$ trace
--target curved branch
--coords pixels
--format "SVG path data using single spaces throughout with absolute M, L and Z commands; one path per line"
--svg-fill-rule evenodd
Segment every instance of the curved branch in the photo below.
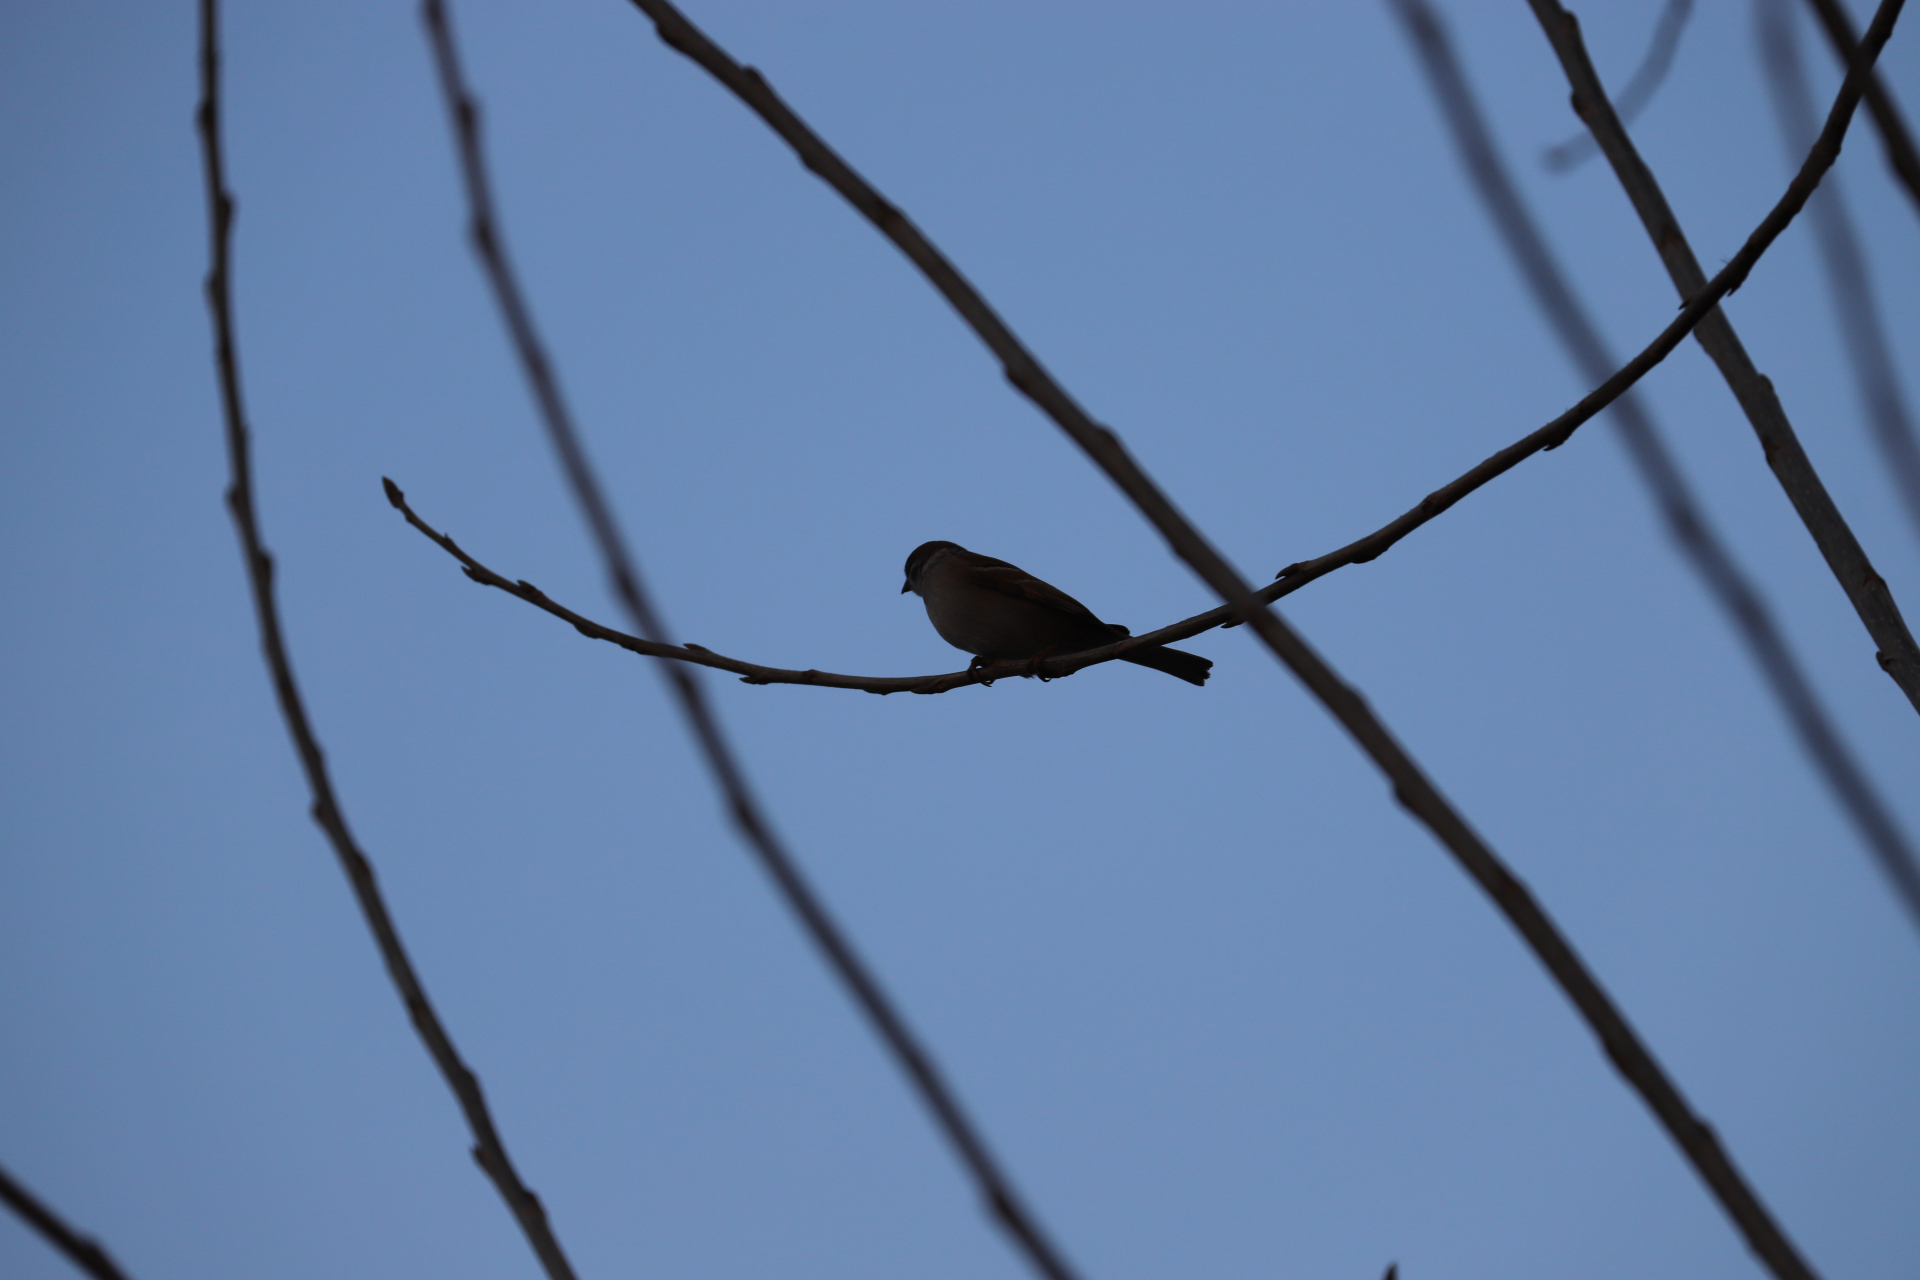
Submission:
M 1810 1280 L 1812 1274 L 1725 1151 L 1539 903 L 1454 808 L 1361 697 L 1271 608 L 1131 456 L 1117 434 L 1095 420 L 1050 374 L 944 254 L 792 111 L 758 72 L 735 61 L 666 0 L 632 0 L 654 22 L 660 39 L 704 68 L 751 108 L 792 147 L 804 165 L 830 184 L 914 263 L 1001 362 L 1006 379 L 1069 436 L 1157 529 L 1175 552 L 1319 699 L 1391 781 L 1396 799 L 1426 825 L 1507 916 L 1594 1030 L 1610 1059 L 1643 1098 L 1779 1280 Z M 1806 200 L 1835 156 L 1872 61 L 1889 33 L 1901 0 L 1884 0 L 1816 148 L 1784 196 L 1719 275 L 1688 297 L 1680 318 L 1633 363 L 1607 380 L 1607 399 L 1617 397 L 1737 286 Z M 1579 421 L 1605 407 L 1600 399 Z
M 1319 557 L 1290 564 L 1252 598 L 1266 606 L 1336 569 L 1377 558 L 1413 531 L 1534 454 L 1558 447 L 1671 353 L 1726 294 L 1737 288 L 1757 260 L 1799 210 L 1838 151 L 1838 131 L 1830 121 L 1807 165 L 1739 251 L 1647 347 L 1568 410 L 1475 465 L 1375 531 Z M 754 684 L 795 684 L 859 690 L 882 695 L 898 692 L 932 694 L 1015 675 L 1064 676 L 1148 646 L 1175 643 L 1214 628 L 1239 625 L 1238 609 L 1227 604 L 1111 645 L 1033 663 L 1008 659 L 966 672 L 912 677 L 871 677 L 765 666 L 719 655 L 703 648 L 648 641 L 598 624 L 558 605 L 528 583 L 506 579 L 469 557 L 455 542 L 418 519 L 390 479 L 385 481 L 389 499 L 415 527 L 461 561 L 474 580 L 496 587 L 563 618 L 588 635 L 640 653 L 729 671 Z M 964 317 L 996 319 L 895 208 L 870 189 L 787 108 L 755 70 L 733 63 L 671 6 L 633 1 L 656 22 L 662 40 L 698 62 L 740 96 L 800 152 L 807 166 L 829 181 L 924 268 Z
M 1886 470 L 1904 505 L 1915 532 L 1920 534 L 1920 436 L 1902 390 L 1893 345 L 1885 329 L 1864 247 L 1837 183 L 1812 208 L 1811 214 L 1837 321 L 1865 413 Z M 1757 40 L 1784 140 L 1790 153 L 1804 147 L 1815 126 L 1815 106 L 1802 63 L 1789 0 L 1756 5 Z
M 1669 71 L 1692 7 L 1693 0 L 1669 0 L 1658 19 L 1646 53 L 1616 102 L 1616 108 L 1623 122 L 1630 123 L 1651 100 Z M 1554 172 L 1568 172 L 1600 151 L 1590 132 L 1582 131 L 1547 150 L 1544 157 L 1545 167 Z
M 1770 381 L 1758 371 L 1724 311 L 1716 310 L 1701 321 L 1695 338 L 1719 369 L 1755 433 L 1764 458 L 1876 647 L 1876 660 L 1920 712 L 1920 651 L 1886 582 L 1877 573 L 1815 469 Z M 1555 0 L 1528 0 L 1568 80 L 1575 112 L 1587 124 L 1613 168 L 1681 297 L 1691 304 L 1701 297 L 1706 277 L 1658 183 L 1616 116 L 1584 47 L 1577 20 Z M 1890 35 L 1904 0 L 1883 0 L 1863 38 L 1819 136 L 1789 188 L 1800 208 L 1837 158 L 1846 127 L 1870 80 L 1874 62 Z
M 580 633 L 641 655 L 698 665 L 739 675 L 744 683 L 760 685 L 787 684 L 856 690 L 881 695 L 896 693 L 937 694 L 1012 677 L 1062 678 L 1088 667 L 1120 659 L 1142 648 L 1176 643 L 1212 629 L 1241 625 L 1232 606 L 1219 606 L 1157 629 L 1096 648 L 1040 660 L 1010 659 L 985 663 L 968 670 L 919 676 L 866 676 L 769 666 L 724 655 L 694 643 L 674 644 L 642 638 L 599 623 L 558 603 L 525 579 L 510 579 L 477 560 L 448 535 L 419 518 L 394 480 L 382 477 L 386 497 L 409 523 L 459 562 L 469 579 L 516 597 L 572 625 Z M 1325 555 L 1286 567 L 1275 581 L 1254 592 L 1254 598 L 1267 605 L 1346 565 L 1371 560 L 1478 486 L 1520 460 L 1519 444 L 1493 457 L 1378 530 Z
M 1880 134 L 1888 167 L 1913 201 L 1916 210 L 1920 210 L 1920 156 L 1897 103 L 1877 70 L 1865 88 L 1865 100 L 1872 118 Z M 1808 0 L 1842 65 L 1850 67 L 1855 59 L 1858 44 L 1851 19 L 1838 0 Z
M 378 884 L 373 865 L 353 836 L 293 671 L 275 594 L 272 559 L 261 536 L 253 486 L 251 433 L 243 400 L 231 290 L 233 198 L 227 186 L 221 131 L 220 60 L 217 0 L 201 0 L 199 7 L 201 99 L 197 114 L 210 240 L 205 292 L 213 324 L 215 362 L 230 470 L 226 502 L 240 538 L 261 645 L 281 712 L 312 795 L 311 816 L 327 838 L 356 898 L 393 983 L 422 1042 L 458 1102 L 473 1138 L 472 1155 L 514 1216 L 550 1280 L 575 1280 L 575 1273 L 536 1194 L 521 1179 L 508 1154 L 476 1074 L 466 1064 L 428 996 Z
M 430 526 L 411 509 L 402 490 L 391 479 L 383 478 L 386 497 L 411 525 L 461 563 L 469 579 L 507 593 L 561 619 L 589 638 L 605 641 L 643 656 L 674 660 L 734 673 L 750 685 L 790 684 L 858 690 L 881 695 L 896 693 L 939 694 L 970 685 L 989 685 L 1001 678 L 1038 675 L 1044 679 L 1063 677 L 1083 668 L 1115 660 L 1143 647 L 1175 641 L 1230 622 L 1231 611 L 1220 607 L 1155 631 L 1099 648 L 1033 662 L 1019 659 L 994 661 L 969 670 L 921 676 L 889 677 L 865 676 L 767 666 L 723 655 L 699 645 L 663 643 L 619 631 L 570 610 L 524 580 L 508 579 L 472 557 L 450 536 Z
M 970 1175 L 987 1211 L 1040 1274 L 1051 1280 L 1074 1280 L 1076 1273 L 1021 1196 L 940 1067 L 780 837 L 759 800 L 701 682 L 683 666 L 658 668 L 726 805 L 737 832 L 881 1040 Z M 611 503 L 592 466 L 507 251 L 495 211 L 479 126 L 479 109 L 465 80 L 443 0 L 423 0 L 422 12 L 451 121 L 468 208 L 471 242 L 502 316 L 543 425 L 599 551 L 613 593 L 636 629 L 659 644 L 669 635 L 617 524 Z
M 1916 926 L 1920 926 L 1920 861 L 1892 809 L 1885 803 L 1819 695 L 1757 582 L 1750 577 L 1710 518 L 1638 392 L 1628 392 L 1611 409 L 1623 441 L 1675 543 L 1739 634 L 1811 761 L 1883 869 Z M 1438 12 L 1424 0 L 1393 0 L 1425 69 L 1469 177 L 1541 310 L 1583 375 L 1600 378 L 1616 363 L 1512 180 Z M 1920 472 L 1916 472 L 1916 515 L 1920 515 Z M 1771 0 L 1777 9 L 1789 0 Z

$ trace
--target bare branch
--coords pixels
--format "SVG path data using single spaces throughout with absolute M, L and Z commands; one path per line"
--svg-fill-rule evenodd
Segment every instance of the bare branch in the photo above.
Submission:
M 1644 350 L 1567 411 L 1484 460 L 1381 527 L 1320 557 L 1291 563 L 1254 595 L 1262 603 L 1271 603 L 1343 566 L 1370 561 L 1477 489 L 1537 453 L 1557 447 L 1669 355 L 1722 296 L 1733 290 L 1803 204 L 1808 192 L 1798 178 L 1736 256 Z M 907 221 L 803 125 L 752 69 L 738 67 L 722 53 L 711 59 L 702 50 L 718 50 L 676 11 L 656 15 L 643 0 L 634 2 L 656 20 L 662 40 L 693 58 L 739 95 L 797 150 L 806 164 L 838 189 L 924 270 L 970 324 L 974 323 L 963 298 L 976 294 Z M 601 626 L 603 638 L 647 654 L 730 670 L 751 683 L 790 683 L 885 692 L 935 693 L 1031 671 L 1027 664 L 1001 663 L 972 677 L 964 672 L 922 677 L 869 677 L 770 667 L 670 645 L 634 649 L 651 643 Z M 1223 606 L 1100 649 L 1044 660 L 1036 674 L 1053 677 L 1117 658 L 1140 647 L 1177 642 L 1216 627 L 1240 625 L 1231 606 Z M 941 279 L 949 276 L 963 296 L 957 300 Z M 669 32 L 687 36 L 689 48 L 683 48 Z M 989 328 L 1005 328 L 988 309 Z M 921 259 L 929 253 L 937 260 L 931 268 Z
M 654 23 L 662 41 L 699 64 L 745 103 L 794 149 L 804 165 L 834 188 L 908 257 L 1001 361 L 1006 378 L 1059 423 L 1062 415 L 1085 420 L 1092 431 L 1112 436 L 1057 390 L 1040 395 L 1053 382 L 979 294 L 908 218 L 869 185 L 782 101 L 755 69 L 737 64 L 665 0 L 632 0 Z M 1377 530 L 1320 557 L 1290 564 L 1256 598 L 1267 604 L 1338 568 L 1375 559 L 1406 535 L 1532 455 L 1556 447 L 1666 358 L 1747 274 L 1802 207 L 1835 154 L 1851 108 L 1825 129 L 1814 155 L 1824 158 L 1811 175 L 1805 167 L 1724 268 L 1688 299 L 1678 315 L 1639 354 L 1564 413 L 1492 455 Z M 1168 643 L 1220 625 L 1238 625 L 1233 605 L 1152 634 L 1152 643 Z M 1848 99 L 1845 85 L 1835 111 Z
M 1616 107 L 1623 122 L 1632 122 L 1650 101 L 1669 71 L 1680 39 L 1691 12 L 1693 0 L 1668 0 L 1658 19 L 1646 53 L 1620 95 Z M 1568 172 L 1598 153 L 1598 147 L 1589 133 L 1583 131 L 1546 150 L 1544 157 L 1546 168 L 1556 172 Z
M 1920 212 L 1920 154 L 1896 102 L 1877 70 L 1866 87 L 1865 100 L 1881 138 L 1888 166 Z M 1853 66 L 1858 44 L 1850 17 L 1838 0 L 1807 0 L 1829 37 L 1830 43 L 1843 66 Z
M 128 1280 L 127 1276 L 96 1241 L 75 1231 L 4 1169 L 0 1166 L 0 1197 L 28 1224 L 80 1269 L 98 1280 Z
M 386 496 L 410 524 L 460 562 L 469 579 L 512 595 L 567 622 L 582 634 L 648 657 L 668 659 L 735 673 L 748 685 L 792 684 L 856 690 L 883 695 L 894 693 L 937 694 L 972 685 L 989 685 L 1001 678 L 1036 676 L 1049 679 L 1063 677 L 1090 666 L 1116 660 L 1140 648 L 1179 640 L 1231 622 L 1232 612 L 1222 606 L 1155 631 L 1097 648 L 1033 661 L 1013 659 L 985 663 L 973 669 L 925 676 L 877 677 L 772 667 L 732 658 L 695 644 L 670 644 L 636 636 L 610 628 L 558 604 L 529 582 L 509 579 L 476 560 L 450 537 L 428 524 L 415 513 L 394 481 L 382 478 Z M 1311 579 L 1271 584 L 1261 594 L 1282 594 Z
M 1838 181 L 1833 181 L 1812 204 L 1810 212 L 1836 312 L 1857 385 L 1883 459 L 1900 494 L 1916 534 L 1920 534 L 1920 442 L 1901 390 L 1893 354 L 1882 321 L 1864 254 Z M 1814 106 L 1801 63 L 1791 11 L 1786 0 L 1762 0 L 1756 7 L 1760 50 L 1785 143 L 1791 153 L 1804 148 L 1815 127 Z
M 259 532 L 252 485 L 250 438 L 241 391 L 231 295 L 231 235 L 235 206 L 226 185 L 221 138 L 217 0 L 200 0 L 202 96 L 198 112 L 210 226 L 210 268 L 205 287 L 214 329 L 216 360 L 231 473 L 227 502 L 242 544 L 262 645 L 281 711 L 313 795 L 312 816 L 327 837 L 347 877 L 414 1026 L 461 1106 L 474 1140 L 473 1155 L 506 1202 L 551 1280 L 573 1280 L 574 1272 L 551 1229 L 540 1201 L 521 1181 L 500 1139 L 476 1075 L 464 1064 L 424 990 L 377 885 L 373 867 L 352 836 L 294 676 L 283 636 L 274 590 L 272 561 Z
M 737 95 L 793 147 L 807 167 L 820 175 L 907 254 L 1002 362 L 1008 380 L 1047 414 L 1116 484 L 1195 571 L 1327 707 L 1389 778 L 1396 798 L 1427 826 L 1502 910 L 1595 1031 L 1609 1057 L 1647 1103 L 1753 1245 L 1785 1280 L 1812 1276 L 1718 1142 L 1542 908 L 1443 796 L 1360 697 L 1255 592 L 1135 462 L 1114 433 L 1093 420 L 1047 372 L 958 271 L 903 214 L 864 181 L 777 96 L 758 72 L 738 64 L 665 0 L 633 0 L 651 18 L 665 43 L 699 63 Z M 1811 191 L 1797 183 L 1715 283 L 1719 291 L 1700 294 L 1682 313 L 1690 325 L 1741 279 Z M 1633 380 L 1616 374 L 1612 396 Z
M 392 480 L 383 478 L 386 496 L 410 524 L 458 560 L 471 580 L 500 590 L 558 617 L 587 637 L 604 641 L 644 656 L 669 659 L 736 673 L 749 684 L 796 684 L 860 690 L 878 694 L 905 692 L 934 694 L 971 684 L 989 683 L 1003 675 L 1027 674 L 1032 664 L 1011 661 L 993 664 L 996 669 L 914 677 L 861 677 L 820 671 L 774 668 L 729 657 L 697 645 L 660 642 L 622 632 L 580 615 L 556 602 L 526 580 L 509 580 L 475 559 L 448 536 L 423 521 L 410 507 L 402 490 Z
M 1631 390 L 1609 408 L 1630 456 L 1660 510 L 1671 537 L 1741 636 L 1811 761 L 1875 857 L 1916 926 L 1920 928 L 1920 868 L 1910 842 L 1825 709 L 1759 587 L 1748 577 L 1712 524 L 1638 394 Z M 1510 177 L 1438 14 L 1423 0 L 1394 0 L 1451 128 L 1465 168 L 1537 302 L 1580 371 L 1589 378 L 1601 377 L 1616 364 Z
M 1877 647 L 1876 659 L 1920 712 L 1920 652 L 1888 587 L 1873 568 L 1809 460 L 1769 380 L 1757 371 L 1724 313 L 1717 310 L 1700 322 L 1697 340 L 1715 362 L 1753 427 L 1767 461 Z M 1528 0 L 1573 87 L 1573 109 L 1591 129 L 1634 206 L 1683 299 L 1697 302 L 1706 279 L 1657 183 L 1620 124 L 1587 57 L 1575 18 L 1552 0 Z M 1789 188 L 1802 206 L 1838 155 L 1843 134 L 1902 6 L 1902 0 L 1883 0 L 1831 109 L 1826 124 Z
M 1028 1209 L 938 1067 L 775 832 L 694 673 L 679 663 L 663 663 L 659 668 L 723 796 L 735 826 L 919 1094 L 970 1173 L 987 1208 L 1041 1274 L 1053 1280 L 1073 1280 L 1075 1273 Z M 480 135 L 478 108 L 466 86 L 442 0 L 423 0 L 422 11 L 454 131 L 469 206 L 472 243 L 496 298 L 545 427 L 601 553 L 615 595 L 637 631 L 650 644 L 672 647 L 587 456 L 511 265 L 494 211 Z M 402 506 L 401 493 L 388 481 L 389 499 Z

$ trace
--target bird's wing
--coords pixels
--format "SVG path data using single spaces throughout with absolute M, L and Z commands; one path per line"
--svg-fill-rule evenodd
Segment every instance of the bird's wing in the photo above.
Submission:
M 1060 590 L 1011 564 L 975 553 L 969 553 L 962 567 L 969 582 L 984 589 L 1031 602 L 1068 616 L 1104 625 L 1086 606 Z

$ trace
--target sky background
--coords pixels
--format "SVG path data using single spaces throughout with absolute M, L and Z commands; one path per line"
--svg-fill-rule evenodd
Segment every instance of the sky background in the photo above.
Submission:
M 641 661 L 471 582 L 384 503 L 381 475 L 491 567 L 618 623 L 465 245 L 448 132 L 413 4 L 234 4 L 224 23 L 239 330 L 262 510 L 295 662 L 344 801 L 427 984 L 582 1277 L 1024 1276 L 906 1087 L 731 833 L 661 684 Z M 1042 1218 L 1087 1277 L 1453 1278 L 1748 1277 L 1760 1273 L 1722 1213 L 1510 929 L 1299 684 L 1236 629 L 1190 642 L 1218 664 L 1204 690 L 1125 664 L 929 698 L 707 681 L 780 830 L 934 1050 Z M 0 5 L 0 535 L 8 576 L 0 676 L 0 1160 L 140 1277 L 527 1277 L 539 1274 L 397 1001 L 309 804 L 264 675 L 234 536 L 200 283 L 206 258 L 189 4 Z M 954 258 L 1040 356 L 1252 578 L 1348 542 L 1569 405 L 1586 389 L 1538 318 L 1461 173 L 1410 48 L 1385 5 L 895 4 L 697 0 L 688 14 L 775 88 Z M 1015 562 L 1138 631 L 1214 603 L 1104 478 L 1020 397 L 933 291 L 748 112 L 616 0 L 462 0 L 454 18 L 484 113 L 507 234 L 595 458 L 675 634 L 749 661 L 891 676 L 963 666 L 898 585 L 906 552 L 937 537 Z M 1605 421 L 1490 485 L 1374 563 L 1341 570 L 1283 605 L 1558 919 L 1818 1269 L 1835 1280 L 1909 1277 L 1920 1228 L 1920 939 L 1807 764 L 1730 629 L 1668 544 Z M 1719 377 L 1691 342 L 1643 383 L 1655 416 L 1908 831 L 1920 831 L 1920 727 L 1786 503 Z M 1551 176 L 1538 156 L 1575 127 L 1561 73 L 1522 3 L 1444 9 L 1522 187 L 1615 348 L 1635 351 L 1672 316 L 1674 291 L 1603 163 Z M 1709 271 L 1736 249 L 1788 176 L 1744 0 L 1703 0 L 1636 137 Z M 1768 255 L 1728 311 L 1896 598 L 1920 614 L 1920 548 L 1872 449 L 1805 224 Z M 1911 396 L 1920 394 L 1920 223 L 1860 125 L 1839 164 Z M 1583 15 L 1596 64 L 1616 88 L 1636 66 L 1660 4 L 1621 0 Z M 0 1274 L 31 1280 L 73 1274 L 35 1235 L 0 1218 Z M 1911 113 L 1920 109 L 1920 48 L 1910 15 L 1881 64 Z M 1802 20 L 1816 90 L 1830 97 L 1838 75 Z

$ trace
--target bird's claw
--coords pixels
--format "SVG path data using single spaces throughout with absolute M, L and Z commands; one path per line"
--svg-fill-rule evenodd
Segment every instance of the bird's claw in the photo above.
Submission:
M 1051 677 L 1040 674 L 1040 664 L 1047 658 L 1053 655 L 1053 650 L 1058 646 L 1049 646 L 1033 655 L 1030 661 L 1030 671 L 1026 674 L 1032 678 L 1039 678 L 1044 684 L 1058 677 Z

